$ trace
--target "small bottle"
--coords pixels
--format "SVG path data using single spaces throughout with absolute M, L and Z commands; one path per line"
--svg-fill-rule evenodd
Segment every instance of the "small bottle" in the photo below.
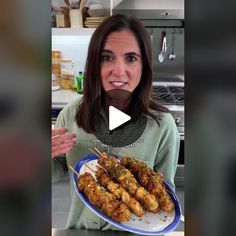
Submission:
M 82 94 L 83 92 L 83 72 L 80 71 L 77 77 L 76 76 L 77 86 L 77 93 L 78 93 Z

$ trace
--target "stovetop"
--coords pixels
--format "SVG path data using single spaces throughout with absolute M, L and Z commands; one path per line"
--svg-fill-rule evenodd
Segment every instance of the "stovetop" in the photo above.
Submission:
M 153 95 L 156 100 L 162 105 L 177 105 L 184 106 L 184 87 L 182 86 L 153 86 Z

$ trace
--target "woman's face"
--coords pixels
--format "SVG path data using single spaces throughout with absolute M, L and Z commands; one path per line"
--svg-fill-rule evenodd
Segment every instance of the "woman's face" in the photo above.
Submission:
M 130 30 L 124 30 L 119 32 L 113 32 L 109 34 L 106 40 L 104 48 L 102 52 L 102 58 L 101 71 L 102 85 L 104 90 L 107 91 L 117 89 L 121 89 L 133 92 L 139 83 L 141 78 L 142 72 L 142 63 L 141 52 L 137 41 L 134 35 Z

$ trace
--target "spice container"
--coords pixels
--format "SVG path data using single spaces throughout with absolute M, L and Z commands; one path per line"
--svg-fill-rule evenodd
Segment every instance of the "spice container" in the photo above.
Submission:
M 62 55 L 61 51 L 52 51 L 52 73 L 56 75 L 57 76 L 59 76 L 61 73 L 61 59 Z

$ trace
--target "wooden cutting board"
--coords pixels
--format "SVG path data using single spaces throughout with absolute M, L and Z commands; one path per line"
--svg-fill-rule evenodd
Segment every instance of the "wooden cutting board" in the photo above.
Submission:
M 86 21 L 83 23 L 90 24 L 98 24 L 102 22 L 103 21 L 97 21 L 93 20 L 95 21 Z
M 86 21 L 95 21 L 93 20 L 98 21 L 96 20 L 100 21 L 104 20 L 106 17 L 86 17 Z
M 85 27 L 91 28 L 95 28 L 100 24 L 95 24 L 91 25 L 85 25 Z

